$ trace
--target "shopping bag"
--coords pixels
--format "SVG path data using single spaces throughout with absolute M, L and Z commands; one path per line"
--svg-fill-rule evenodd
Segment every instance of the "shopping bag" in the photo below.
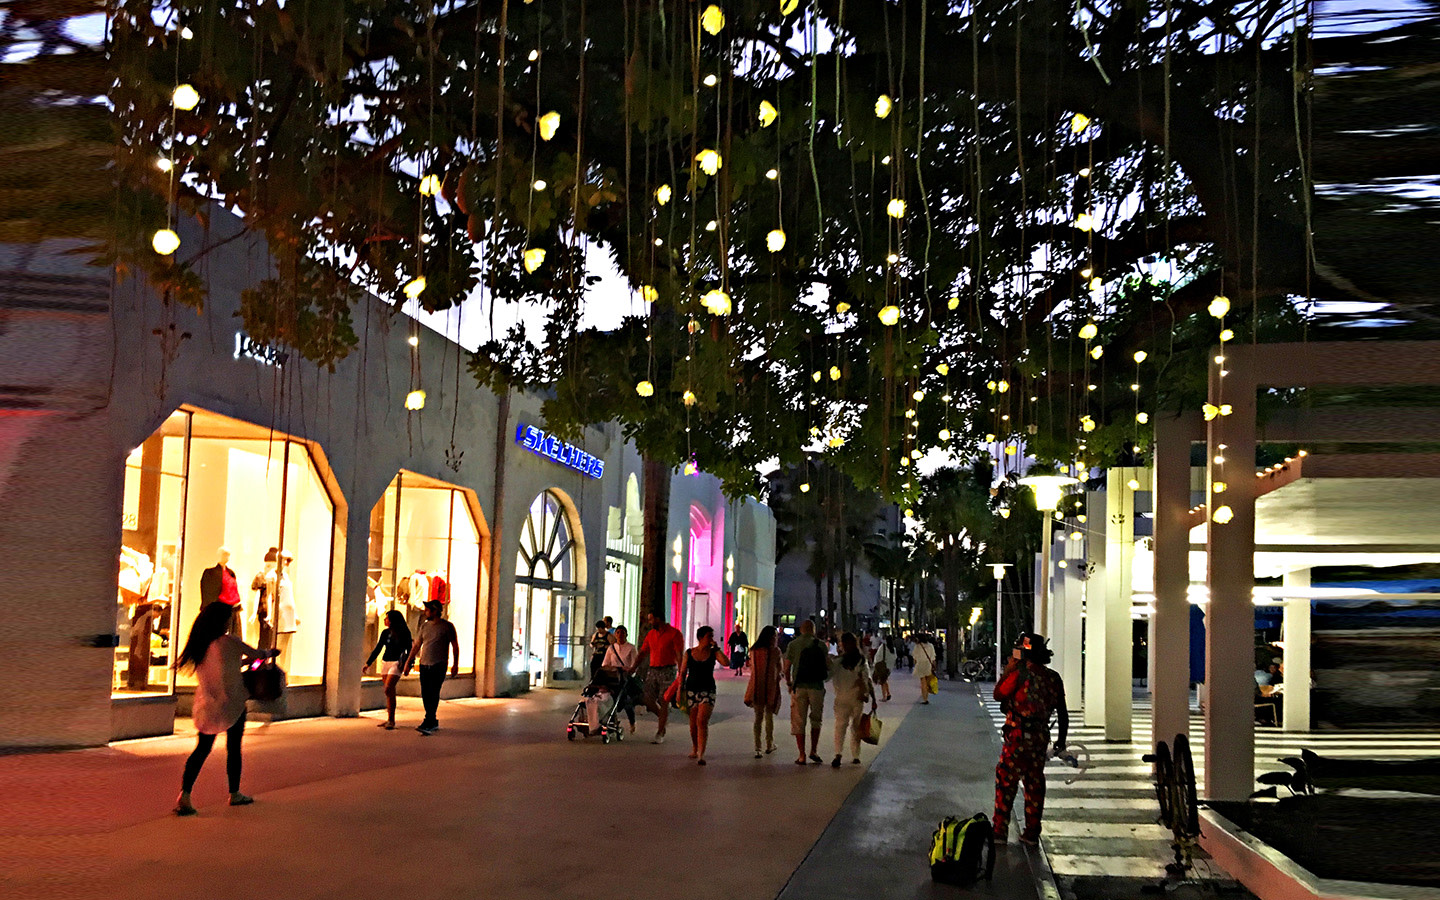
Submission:
M 883 727 L 883 723 L 876 714 L 867 714 L 862 715 L 860 726 L 860 735 L 863 742 L 874 745 L 879 743 Z
M 932 675 L 930 676 L 926 676 L 926 687 L 927 693 L 938 694 L 938 677 Z

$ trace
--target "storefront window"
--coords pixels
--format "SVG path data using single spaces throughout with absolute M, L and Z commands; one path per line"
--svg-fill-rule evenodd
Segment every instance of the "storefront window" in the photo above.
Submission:
M 207 412 L 186 410 L 176 413 L 132 455 L 126 467 L 125 520 L 119 595 L 130 619 L 117 651 L 116 694 L 136 694 L 136 662 L 147 627 L 137 611 L 149 607 L 150 676 L 144 690 L 164 692 L 172 687 L 165 670 L 187 638 L 194 617 L 206 602 L 233 602 L 236 608 L 232 633 L 254 646 L 277 649 L 291 685 L 317 684 L 323 679 L 333 556 L 334 505 L 306 446 L 271 430 Z M 132 602 L 137 587 L 145 584 L 144 556 L 156 557 L 142 598 Z M 179 685 L 194 685 L 193 673 L 175 675 Z
M 394 479 L 371 513 L 366 630 L 367 645 L 374 646 L 389 609 L 402 611 L 413 634 L 417 633 L 426 600 L 437 599 L 445 603 L 443 615 L 455 625 L 460 641 L 460 670 L 470 672 L 475 668 L 475 642 L 479 603 L 482 534 L 465 492 L 437 480 L 403 471 Z
M 571 536 L 569 523 L 557 496 L 548 490 L 537 497 L 521 530 L 516 571 L 512 673 L 528 672 L 533 685 L 543 685 L 555 674 L 577 669 L 575 664 L 580 655 L 579 646 L 588 636 L 588 630 L 577 616 L 577 587 L 575 580 L 575 542 Z
M 184 524 L 187 460 L 190 414 L 183 411 L 172 414 L 160 428 L 128 457 L 125 470 L 120 569 L 117 597 L 116 648 L 112 684 L 116 697 L 168 693 L 171 688 L 169 665 L 172 655 L 172 624 L 179 595 Z

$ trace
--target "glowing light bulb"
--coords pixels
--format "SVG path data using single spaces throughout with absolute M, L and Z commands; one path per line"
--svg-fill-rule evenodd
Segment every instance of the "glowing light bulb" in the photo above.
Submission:
M 1089 355 L 1094 359 L 1099 360 L 1103 355 L 1104 351 L 1103 347 L 1098 345 L 1091 349 Z
M 949 429 L 942 428 L 938 433 L 938 437 L 943 441 L 947 441 L 951 438 L 952 434 Z
M 1076 218 L 1073 224 L 1075 228 L 1083 232 L 1089 232 L 1093 230 L 1094 226 L 1094 220 L 1091 214 L 1087 213 L 1081 213 Z
M 419 191 L 422 196 L 434 196 L 440 193 L 441 183 L 439 176 L 432 174 L 427 174 L 419 181 Z
M 1230 302 L 1228 298 L 1224 296 L 1216 296 L 1208 305 L 1207 310 L 1211 316 L 1218 318 L 1222 318 L 1227 314 L 1230 309 Z
M 538 50 L 531 50 L 528 56 L 529 61 L 533 62 L 538 60 L 540 55 Z
M 1008 381 L 1004 380 L 997 381 L 997 391 L 1000 393 L 1004 393 L 1008 392 L 1010 385 Z
M 1007 506 L 1000 506 L 997 511 L 1002 519 L 1009 519 L 1012 510 Z
M 713 314 L 717 316 L 724 316 L 730 314 L 732 307 L 731 299 L 727 293 L 717 288 L 706 293 L 702 298 L 702 304 Z
M 161 157 L 157 159 L 156 164 L 157 169 L 162 172 L 167 172 L 173 171 L 174 165 L 173 161 L 165 157 Z
M 1079 176 L 1086 178 L 1090 177 L 1091 173 L 1091 167 L 1082 167 L 1078 172 Z
M 1214 511 L 1212 518 L 1218 524 L 1226 524 L 1233 520 L 1234 514 L 1232 509 L 1227 505 L 1222 505 Z
M 425 289 L 427 285 L 426 278 L 422 275 L 415 277 L 404 286 L 402 290 L 406 297 L 412 300 L 416 299 Z
M 799 488 L 801 493 L 808 493 L 811 489 L 811 485 L 807 482 L 801 484 Z
M 829 438 L 828 445 L 833 448 L 840 448 L 844 443 L 844 439 L 838 436 Z
M 536 179 L 532 185 L 533 189 L 537 191 L 543 191 L 548 187 L 548 183 L 542 179 Z
M 152 248 L 159 254 L 163 256 L 172 255 L 178 248 L 181 242 L 177 233 L 170 228 L 156 230 L 152 237 Z
M 924 400 L 923 399 L 925 395 L 924 391 L 917 389 L 912 394 L 912 398 L 916 401 Z
M 1083 113 L 1077 113 L 1072 117 L 1071 124 L 1072 132 L 1078 134 L 1082 132 L 1089 126 L 1091 119 Z
M 724 27 L 726 23 L 724 12 L 719 6 L 711 4 L 702 12 L 700 21 L 701 27 L 705 32 L 713 36 L 718 34 Z
M 654 394 L 654 386 L 649 380 L 643 380 L 636 384 L 636 393 L 641 397 L 648 398 Z
M 412 335 L 407 338 L 407 343 L 412 347 L 417 347 L 419 343 L 419 339 L 417 335 Z
M 886 256 L 886 262 L 892 265 L 898 262 L 900 257 L 897 253 L 892 252 Z
M 713 232 L 717 229 L 718 225 L 717 220 L 709 220 L 705 226 L 705 230 L 708 232 Z
M 1096 424 L 1089 415 L 1081 417 L 1081 430 L 1087 433 L 1095 431 Z
M 171 98 L 173 106 L 177 109 L 184 111 L 191 111 L 197 106 L 201 99 L 197 90 L 191 84 L 180 84 L 173 90 Z
M 1091 278 L 1093 275 L 1093 269 L 1087 266 L 1087 267 L 1081 269 L 1079 273 L 1082 278 L 1087 279 Z
M 1138 350 L 1133 355 L 1134 361 L 1138 364 L 1142 363 L 1146 359 L 1148 354 L 1142 350 Z
M 663 184 L 655 189 L 654 195 L 658 205 L 663 206 L 669 202 L 672 196 L 672 187 L 667 184 Z
M 997 437 L 994 433 L 988 433 L 985 437 L 986 443 L 992 443 L 996 441 Z
M 832 381 L 837 381 L 841 379 L 843 372 L 838 366 L 832 366 L 829 370 L 829 376 Z
M 1229 416 L 1233 411 L 1233 407 L 1229 404 L 1214 405 L 1206 402 L 1202 407 L 1203 416 L 1206 421 L 1210 421 L 1214 419 L 1218 416 Z
M 765 173 L 765 177 L 769 180 L 774 180 L 778 179 L 779 172 L 776 168 L 771 168 Z
M 1223 493 L 1228 489 L 1228 484 L 1223 481 L 1215 481 L 1211 487 L 1212 493 L 1218 494 Z
M 527 273 L 532 273 L 544 263 L 546 256 L 546 250 L 543 248 L 531 248 L 524 251 L 523 256 L 523 265 Z
M 696 395 L 692 391 L 687 389 L 682 395 L 682 401 L 685 406 L 689 407 L 694 406 L 697 401 Z
M 783 230 L 777 228 L 768 233 L 766 239 L 767 248 L 772 253 L 781 251 L 784 247 L 786 243 L 786 235 Z
M 893 102 L 888 95 L 882 94 L 876 99 L 874 106 L 874 111 L 876 116 L 881 119 L 888 117 L 892 110 L 893 106 Z
M 892 198 L 888 203 L 886 209 L 887 213 L 890 217 L 898 219 L 903 217 L 906 212 L 906 204 L 904 200 L 899 198 Z
M 1136 421 L 1140 424 L 1148 424 L 1149 420 L 1149 414 L 1143 411 L 1136 414 Z
M 651 303 L 655 302 L 658 298 L 659 294 L 657 289 L 650 285 L 642 285 L 640 291 L 641 296 L 644 302 Z
M 541 116 L 538 121 L 539 135 L 543 141 L 548 141 L 554 138 L 558 131 L 561 121 L 561 117 L 559 113 L 555 111 L 550 111 Z
M 705 76 L 703 80 L 703 84 L 708 87 L 714 87 L 718 83 L 718 79 L 716 75 L 712 73 Z
M 882 324 L 888 326 L 893 326 L 898 323 L 900 316 L 900 311 L 897 305 L 887 305 L 880 310 L 877 315 Z
M 724 163 L 720 154 L 712 149 L 704 149 L 695 158 L 701 170 L 706 174 L 712 176 L 716 175 Z
M 776 107 L 768 101 L 762 100 L 759 105 L 758 116 L 759 121 L 762 127 L 767 127 L 775 122 L 778 116 L 778 111 Z
M 947 303 L 947 308 L 950 310 L 956 310 L 960 304 L 960 298 L 957 296 L 952 296 Z
M 1234 330 L 1226 328 L 1222 330 L 1219 335 L 1219 340 L 1223 343 L 1234 339 L 1235 335 Z
M 950 368 L 947 363 L 942 362 L 936 366 L 936 371 L 943 376 L 948 374 Z
M 407 410 L 416 411 L 424 408 L 426 399 L 426 391 L 417 389 L 409 392 L 406 397 L 404 405 Z
M 1098 334 L 1098 326 L 1093 322 L 1089 322 L 1081 327 L 1078 333 L 1079 337 L 1087 341 L 1095 338 Z
M 846 314 L 851 308 L 851 304 L 847 302 L 843 301 L 836 305 L 835 310 L 837 314 Z
M 799 0 L 780 0 L 780 11 L 782 15 L 788 15 L 792 13 L 797 9 Z
M 817 370 L 812 373 L 811 377 L 813 382 L 818 383 L 821 381 L 823 376 L 821 371 Z
M 179 32 L 181 38 L 187 40 L 193 39 L 194 33 L 190 27 L 184 25 Z

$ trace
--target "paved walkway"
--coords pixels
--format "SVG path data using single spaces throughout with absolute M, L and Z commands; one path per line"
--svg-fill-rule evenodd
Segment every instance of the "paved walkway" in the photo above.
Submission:
M 881 706 L 887 733 L 875 768 L 876 748 L 863 748 L 863 766 L 795 766 L 786 721 L 778 722 L 777 753 L 753 760 L 749 712 L 741 703 L 742 684 L 723 677 L 707 768 L 689 761 L 685 721 L 672 719 L 670 742 L 652 746 L 654 719 L 642 715 L 638 737 L 619 744 L 564 740 L 564 724 L 577 698 L 574 692 L 542 691 L 520 700 L 454 701 L 441 707 L 442 732 L 426 739 L 409 728 L 383 732 L 375 716 L 254 724 L 247 730 L 244 789 L 258 798 L 254 807 L 230 808 L 224 802 L 224 747 L 217 747 L 196 789 L 197 818 L 170 816 L 180 770 L 194 738 L 185 735 L 129 742 L 91 751 L 0 757 L 0 897 L 26 898 L 282 897 L 286 900 L 396 896 L 431 898 L 517 897 L 750 898 L 833 896 L 859 872 L 889 873 L 918 897 L 929 886 L 923 860 L 930 832 L 941 814 L 986 808 L 993 746 L 972 687 L 948 684 L 935 704 L 912 709 L 908 680 L 899 676 L 895 700 Z M 871 831 L 885 838 L 840 869 L 825 856 L 846 832 Z M 1000 876 L 1016 888 L 1029 877 L 1018 867 Z M 418 722 L 416 703 L 403 701 L 401 721 Z M 821 753 L 830 756 L 829 711 Z M 827 886 L 817 894 L 801 891 L 804 883 Z M 901 896 L 884 889 L 866 898 Z
M 946 815 L 968 816 L 978 812 L 992 813 L 994 802 L 994 772 L 1000 744 L 973 684 L 945 682 L 929 706 L 914 706 L 783 891 L 780 900 L 898 900 L 902 898 L 994 897 L 1009 900 L 1034 900 L 1041 897 L 1024 848 L 1016 842 L 998 850 L 994 880 L 964 890 L 932 883 L 926 857 L 935 825 Z

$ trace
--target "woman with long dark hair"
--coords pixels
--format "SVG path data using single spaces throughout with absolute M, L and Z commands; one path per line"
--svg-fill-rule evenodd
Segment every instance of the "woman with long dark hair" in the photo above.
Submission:
M 834 688 L 835 738 L 835 755 L 831 766 L 840 768 L 847 729 L 850 733 L 851 764 L 859 764 L 860 722 L 865 702 L 870 701 L 872 714 L 876 707 L 874 691 L 869 669 L 856 637 L 852 632 L 845 632 L 840 639 L 840 655 L 832 662 L 831 679 Z
M 401 669 L 412 648 L 413 638 L 406 622 L 404 614 L 392 608 L 386 614 L 386 627 L 381 633 L 366 662 L 364 673 L 370 674 L 375 660 L 383 651 L 381 674 L 387 706 L 387 720 L 379 726 L 389 731 L 395 729 L 396 696 L 397 686 L 401 676 Z
M 248 693 L 241 672 L 246 663 L 276 656 L 276 650 L 261 651 L 251 647 L 228 633 L 234 609 L 227 604 L 217 602 L 203 607 L 191 627 L 188 639 L 177 660 L 176 667 L 193 669 L 197 680 L 191 716 L 198 732 L 197 746 L 185 763 L 181 789 L 174 812 L 182 816 L 194 815 L 196 810 L 191 801 L 191 791 L 218 733 L 226 733 L 227 774 L 231 806 L 252 804 L 254 799 L 240 792 L 241 753 Z
M 705 752 L 708 739 L 708 725 L 714 710 L 717 689 L 714 674 L 717 659 L 722 665 L 728 665 L 728 658 L 715 641 L 713 628 L 707 625 L 697 629 L 697 644 L 683 655 L 678 676 L 687 701 L 692 743 L 690 758 L 697 759 L 699 765 L 706 765 Z
M 775 626 L 764 626 L 750 651 L 751 673 L 744 702 L 754 710 L 754 743 L 756 760 L 762 757 L 762 725 L 765 739 L 764 753 L 770 753 L 777 749 L 773 742 L 773 721 L 780 708 L 782 675 L 781 655 L 777 643 L 777 632 Z

